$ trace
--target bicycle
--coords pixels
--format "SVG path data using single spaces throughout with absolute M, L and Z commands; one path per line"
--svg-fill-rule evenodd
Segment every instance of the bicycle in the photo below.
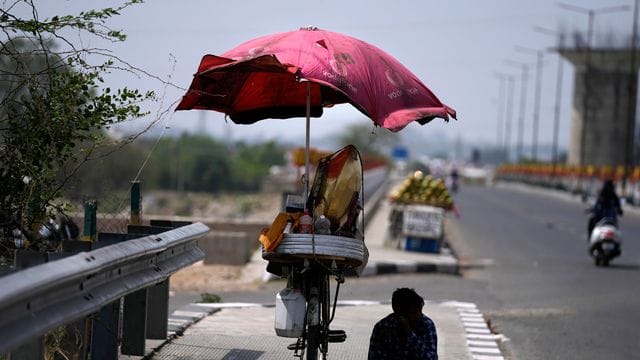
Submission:
M 340 287 L 345 281 L 344 274 L 362 263 L 365 251 L 363 240 L 330 235 L 292 234 L 285 238 L 278 248 L 277 252 L 263 254 L 264 259 L 279 261 L 281 276 L 287 278 L 287 287 L 282 290 L 289 294 L 294 294 L 292 304 L 284 304 L 284 302 L 276 302 L 276 333 L 280 336 L 297 338 L 296 342 L 289 345 L 288 349 L 294 351 L 294 357 L 310 360 L 327 359 L 329 343 L 340 343 L 345 341 L 347 337 L 345 330 L 332 330 L 330 326 L 335 316 Z M 330 283 L 333 276 L 336 282 L 336 289 L 332 300 Z M 285 307 L 285 312 L 277 307 L 280 303 Z M 302 294 L 302 298 L 294 297 Z M 279 322 L 282 329 L 278 329 Z

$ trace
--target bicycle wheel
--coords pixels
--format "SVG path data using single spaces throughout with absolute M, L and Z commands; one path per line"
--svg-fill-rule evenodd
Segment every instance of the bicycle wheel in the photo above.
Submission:
M 310 326 L 308 330 L 307 340 L 306 359 L 309 360 L 317 360 L 319 359 L 321 339 L 320 338 L 321 335 L 320 326 Z
M 329 319 L 328 314 L 328 275 L 320 269 L 316 269 L 307 273 L 306 283 L 308 291 L 307 296 L 306 332 L 305 336 L 306 344 L 306 359 L 315 360 L 322 358 L 326 359 L 328 341 L 327 337 L 328 321 Z

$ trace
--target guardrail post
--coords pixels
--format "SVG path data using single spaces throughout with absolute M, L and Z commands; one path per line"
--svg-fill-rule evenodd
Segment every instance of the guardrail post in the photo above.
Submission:
M 44 336 L 40 336 L 25 343 L 9 353 L 6 359 L 9 360 L 17 360 L 21 359 L 28 360 L 37 360 L 44 359 Z
M 10 352 L 8 358 L 9 360 L 16 359 L 44 359 L 44 336 L 38 336 L 21 345 Z M 47 255 L 42 253 L 36 252 L 32 250 L 23 250 L 19 249 L 14 254 L 14 266 L 18 269 L 23 269 L 45 263 L 47 260 Z
M 101 308 L 98 312 L 94 313 L 92 317 L 91 360 L 117 360 L 118 358 L 120 327 L 120 310 L 122 299 L 118 299 Z M 113 234 L 97 233 L 96 242 L 91 244 L 93 250 L 103 247 L 119 243 L 126 240 L 126 234 Z
M 148 287 L 134 292 L 124 297 L 123 325 L 122 332 L 122 338 L 121 353 L 127 355 L 145 356 L 146 325 L 147 311 L 146 309 L 147 305 Z
M 147 313 L 147 339 L 163 340 L 167 338 L 168 328 L 169 295 L 169 278 L 153 286 L 149 287 Z
M 83 236 L 82 241 L 95 241 L 96 237 L 97 229 L 97 215 L 96 217 L 97 209 L 97 200 L 92 200 L 85 202 L 84 211 L 84 217 Z
M 140 181 L 133 181 L 132 183 L 130 197 L 130 224 L 139 225 L 141 224 L 141 202 Z
M 91 344 L 91 360 L 118 360 L 118 354 L 119 317 L 121 298 L 101 308 L 99 312 L 95 313 L 93 319 L 92 337 Z

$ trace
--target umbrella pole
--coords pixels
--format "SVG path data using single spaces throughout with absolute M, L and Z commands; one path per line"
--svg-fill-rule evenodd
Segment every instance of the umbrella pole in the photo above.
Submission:
M 311 90 L 310 85 L 310 81 L 307 81 L 306 114 L 306 133 L 305 156 L 305 168 L 303 196 L 304 209 L 307 210 L 307 205 L 309 186 L 309 180 L 310 154 L 309 156 L 310 150 L 310 96 Z

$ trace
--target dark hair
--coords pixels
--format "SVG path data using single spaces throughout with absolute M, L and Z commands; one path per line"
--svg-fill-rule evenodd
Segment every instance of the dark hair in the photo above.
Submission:
M 609 179 L 607 179 L 603 184 L 602 188 L 600 192 L 599 197 L 605 199 L 612 198 L 616 196 L 615 190 L 615 186 L 613 180 Z
M 414 289 L 410 288 L 398 288 L 393 292 L 392 297 L 392 308 L 395 314 L 404 314 L 411 310 L 421 309 L 424 305 L 424 300 L 421 296 L 416 293 Z

